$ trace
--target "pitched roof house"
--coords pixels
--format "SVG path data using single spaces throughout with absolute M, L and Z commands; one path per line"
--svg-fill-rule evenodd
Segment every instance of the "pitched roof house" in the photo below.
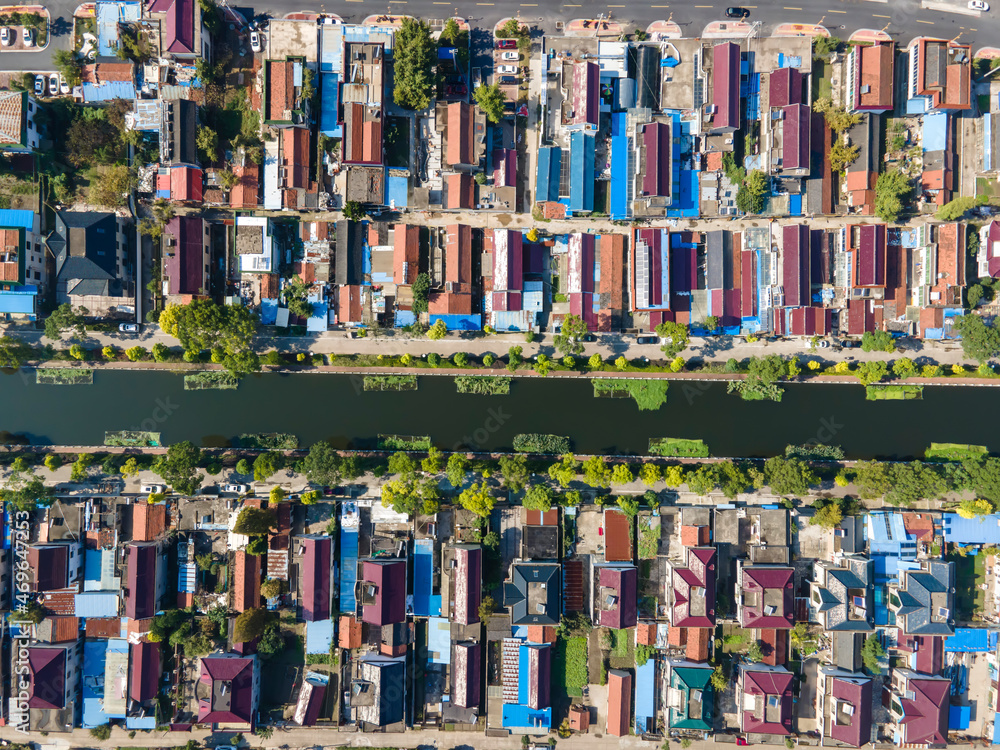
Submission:
M 378 728 L 401 723 L 404 719 L 405 693 L 405 657 L 390 658 L 372 655 L 365 658 L 358 663 L 357 676 L 351 686 L 350 704 L 355 714 L 355 719 L 363 726 Z
M 126 547 L 127 573 L 127 588 L 125 592 L 125 616 L 132 619 L 144 619 L 153 617 L 158 610 L 158 583 L 159 573 L 158 568 L 163 562 L 154 543 L 132 543 Z
M 242 730 L 252 731 L 255 724 L 260 692 L 260 666 L 256 655 L 244 656 L 228 653 L 202 657 L 196 693 L 199 705 L 198 723 L 213 724 L 213 729 Z
M 871 678 L 864 675 L 851 673 L 828 667 L 820 667 L 818 689 L 825 697 L 822 702 L 823 710 L 818 717 L 822 735 L 844 745 L 857 748 L 867 744 L 872 741 L 873 686 Z
M 895 53 L 895 46 L 893 42 L 880 42 L 870 46 L 854 46 L 849 53 L 846 67 L 847 77 L 848 109 L 853 112 L 864 111 L 876 113 L 886 112 L 893 108 L 893 65 Z
M 555 625 L 559 623 L 561 599 L 561 566 L 557 563 L 517 562 L 511 566 L 510 578 L 503 586 L 504 606 L 509 607 L 511 611 L 511 624 L 516 625 L 528 624 L 545 625 Z
M 633 678 L 630 672 L 616 669 L 608 670 L 607 694 L 608 698 L 606 731 L 608 735 L 616 737 L 628 736 L 631 724 L 632 682 Z
M 712 74 L 713 103 L 715 110 L 710 129 L 718 132 L 733 132 L 739 129 L 741 121 L 740 73 L 741 53 L 739 44 L 731 42 L 714 45 L 712 52 L 713 63 Z
M 671 585 L 672 599 L 670 611 L 670 620 L 673 627 L 710 628 L 715 627 L 716 575 L 716 549 L 712 547 L 685 547 L 686 567 L 671 567 Z
M 813 564 L 814 580 L 810 582 L 810 609 L 811 619 L 821 624 L 826 631 L 870 631 L 874 629 L 874 563 L 869 559 L 845 555 L 836 561 L 819 560 Z
M 897 624 L 905 635 L 954 635 L 955 566 L 953 562 L 935 561 L 922 561 L 920 570 L 901 570 L 898 581 L 889 584 L 889 610 L 895 614 Z
M 360 601 L 362 612 L 362 622 L 380 626 L 400 622 L 405 619 L 406 599 L 406 559 L 365 559 L 362 564 L 361 590 L 362 594 Z
M 452 643 L 451 677 L 452 685 L 451 697 L 452 702 L 463 708 L 478 708 L 481 701 L 481 686 L 482 682 L 480 666 L 481 660 L 481 650 L 480 643 L 464 641 Z
M 712 731 L 714 724 L 713 718 L 714 704 L 714 688 L 711 683 L 712 667 L 688 662 L 669 662 L 668 725 L 670 729 L 679 730 Z
M 793 675 L 781 667 L 773 668 L 757 665 L 744 667 L 740 672 L 737 688 L 737 704 L 740 708 L 740 730 L 746 733 L 781 735 L 791 735 L 793 710 L 792 689 Z
M 631 565 L 602 565 L 595 567 L 595 576 L 597 580 L 595 607 L 598 622 L 601 626 L 617 629 L 634 627 L 637 621 L 637 588 L 638 572 L 636 567 Z
M 210 256 L 208 228 L 202 217 L 184 215 L 172 217 L 164 229 L 162 240 L 163 272 L 169 295 L 206 295 L 209 291 Z
M 209 58 L 210 36 L 203 31 L 201 6 L 194 0 L 153 0 L 148 9 L 150 16 L 160 21 L 160 48 L 164 56 L 187 60 L 203 57 Z
M 738 604 L 738 618 L 742 627 L 762 629 L 790 629 L 794 623 L 794 568 L 764 565 L 741 566 L 738 572 L 739 599 Z
M 947 745 L 951 681 L 945 678 L 924 676 L 905 669 L 894 669 L 890 685 L 889 715 L 892 721 L 891 726 L 896 745 L 934 747 Z
M 233 608 L 238 613 L 259 607 L 261 598 L 260 588 L 261 586 L 262 556 L 248 554 L 243 550 L 236 550 L 234 557 Z
M 455 564 L 452 572 L 450 589 L 453 597 L 450 613 L 452 621 L 464 625 L 476 624 L 480 621 L 478 610 L 481 602 L 482 576 L 482 547 L 478 545 L 462 544 L 453 546 Z
M 331 601 L 332 557 L 333 541 L 330 536 L 310 535 L 297 538 L 302 551 L 301 571 L 302 577 L 302 599 L 303 619 L 307 622 L 321 621 L 331 618 Z
M 120 228 L 118 219 L 114 213 L 58 211 L 55 215 L 55 228 L 45 241 L 55 259 L 55 282 L 56 302 L 86 307 L 92 315 L 103 315 L 116 306 L 128 306 L 134 304 L 134 280 L 128 274 L 127 242 L 119 240 Z
M 971 46 L 944 39 L 918 37 L 910 42 L 908 48 L 910 69 L 907 78 L 908 98 L 927 97 L 928 109 L 951 111 L 956 110 L 966 110 L 971 108 Z

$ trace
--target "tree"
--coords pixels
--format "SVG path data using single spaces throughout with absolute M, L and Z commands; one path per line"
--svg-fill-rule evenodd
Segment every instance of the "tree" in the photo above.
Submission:
M 262 635 L 272 619 L 272 615 L 264 608 L 250 608 L 239 614 L 234 621 L 233 634 L 233 641 L 243 643 L 251 641 Z
M 366 215 L 366 211 L 361 203 L 357 201 L 347 201 L 344 205 L 343 211 L 345 218 L 351 221 L 360 221 L 364 219 Z
M 873 460 L 871 461 L 861 461 L 856 464 L 854 482 L 862 499 L 878 499 L 887 493 L 891 487 L 892 479 L 889 464 Z
M 571 482 L 576 479 L 578 473 L 579 463 L 572 454 L 565 454 L 560 457 L 558 462 L 551 465 L 548 470 L 549 477 L 557 482 L 560 486 L 564 488 L 568 487 Z
M 482 597 L 478 610 L 478 614 L 480 619 L 484 624 L 488 624 L 491 617 L 497 608 L 497 604 L 491 595 L 486 595 Z
M 759 641 L 753 641 L 748 648 L 745 654 L 746 659 L 751 662 L 757 663 L 763 660 L 763 652 Z
M 90 735 L 94 738 L 100 741 L 105 741 L 109 739 L 111 735 L 111 728 L 110 724 L 103 724 L 101 725 L 95 726 L 90 729 Z
M 855 125 L 861 122 L 862 116 L 858 113 L 848 113 L 843 107 L 833 104 L 830 98 L 819 98 L 813 102 L 813 111 L 823 115 L 826 125 L 839 137 L 846 131 Z
M 767 483 L 775 493 L 783 495 L 791 495 L 800 496 L 808 494 L 809 488 L 819 481 L 815 473 L 802 459 L 776 456 L 765 461 L 764 470 Z
M 839 502 L 829 502 L 815 510 L 813 517 L 810 521 L 810 525 L 816 525 L 826 529 L 834 529 L 840 524 L 843 518 L 843 513 Z
M 61 339 L 63 331 L 68 330 L 72 332 L 71 338 L 86 336 L 85 322 L 82 316 L 75 312 L 69 303 L 63 303 L 56 308 L 45 320 L 44 328 L 46 337 L 55 340 Z
M 856 374 L 861 384 L 867 386 L 881 381 L 888 373 L 888 364 L 884 361 L 873 361 L 860 362 Z
M 447 333 L 447 328 L 443 319 L 438 319 L 428 330 L 427 335 L 429 339 L 436 341 L 444 338 Z
M 412 298 L 412 309 L 413 313 L 418 315 L 427 311 L 430 286 L 430 278 L 428 274 L 424 273 L 419 273 L 411 286 Z
M 879 175 L 876 182 L 875 213 L 880 219 L 888 223 L 896 221 L 903 210 L 905 200 L 910 194 L 912 187 L 909 177 L 897 168 Z
M 80 85 L 82 78 L 82 62 L 73 51 L 67 50 L 57 50 L 53 56 L 53 61 L 57 69 L 66 81 L 69 86 L 74 87 Z
M 729 684 L 729 681 L 721 664 L 715 667 L 710 678 L 712 685 L 716 692 L 722 692 L 726 690 Z
M 892 367 L 893 373 L 897 378 L 904 379 L 916 376 L 917 374 L 917 368 L 912 359 L 904 357 L 894 362 Z
M 244 458 L 240 458 L 237 462 L 235 469 L 237 473 L 245 476 L 252 474 L 252 467 L 249 461 Z
M 947 484 L 935 466 L 917 461 L 906 464 L 893 464 L 891 468 L 891 484 L 885 495 L 885 501 L 890 504 L 900 506 L 909 506 L 918 501 L 926 499 L 936 500 L 944 496 L 947 490 Z
M 314 505 L 320 500 L 320 493 L 315 490 L 302 492 L 298 500 L 304 505 Z
M 476 103 L 483 111 L 489 121 L 493 123 L 498 123 L 503 119 L 505 106 L 507 98 L 504 92 L 500 88 L 498 83 L 487 85 L 481 85 L 473 90 L 473 97 Z
M 109 208 L 120 208 L 126 205 L 129 193 L 136 188 L 138 182 L 136 172 L 125 164 L 117 164 L 107 168 L 96 183 L 91 185 L 87 192 L 89 202 L 101 206 Z
M 511 346 L 508 351 L 508 360 L 507 369 L 512 372 L 516 371 L 523 361 L 522 357 L 523 349 L 521 346 Z
M 727 392 L 736 392 L 745 400 L 764 400 L 781 401 L 783 394 L 783 389 L 777 385 L 777 381 L 786 375 L 787 367 L 785 362 L 779 355 L 770 355 L 763 357 L 751 357 L 748 363 L 746 378 L 742 381 L 728 381 Z
M 258 454 L 253 463 L 253 472 L 255 481 L 265 481 L 281 469 L 284 463 L 283 456 L 277 452 L 269 451 Z
M 442 472 L 444 461 L 443 454 L 438 448 L 431 446 L 426 457 L 421 460 L 421 470 L 427 474 L 436 475 Z
M 537 484 L 528 488 L 523 499 L 522 504 L 525 510 L 540 511 L 544 512 L 549 510 L 552 505 L 552 490 L 545 485 Z
M 326 486 L 334 484 L 340 478 L 340 456 L 327 441 L 320 441 L 312 446 L 303 461 L 303 469 L 309 481 L 315 484 Z
M 885 656 L 885 651 L 876 635 L 872 634 L 866 638 L 861 651 L 862 659 L 864 666 L 870 672 L 877 675 L 882 673 L 880 662 Z
M 282 502 L 286 496 L 285 490 L 279 486 L 273 486 L 269 493 L 269 505 L 276 505 Z
M 656 326 L 655 332 L 662 342 L 661 348 L 666 358 L 670 359 L 676 356 L 687 347 L 689 340 L 689 331 L 687 326 L 671 321 L 665 321 Z
M 185 350 L 196 353 L 220 346 L 228 355 L 250 350 L 260 321 L 253 312 L 241 305 L 217 305 L 208 299 L 195 299 L 189 303 L 168 305 L 161 314 L 159 324 L 164 332 L 178 339 Z
M 468 469 L 468 459 L 464 455 L 457 453 L 453 453 L 449 458 L 446 467 L 446 477 L 451 485 L 455 488 L 459 487 L 464 483 L 465 475 Z
M 603 487 L 609 487 L 611 479 L 611 471 L 607 466 L 604 456 L 593 456 L 583 463 L 584 481 L 591 486 L 596 488 Z
M 393 52 L 394 64 L 394 100 L 397 105 L 412 110 L 423 110 L 429 106 L 434 82 L 433 68 L 435 63 L 437 46 L 431 38 L 429 26 L 423 21 L 419 21 L 409 17 L 404 17 L 401 25 L 396 32 Z
M 848 166 L 852 164 L 858 157 L 860 153 L 860 147 L 856 145 L 847 146 L 839 135 L 833 142 L 829 152 L 828 158 L 832 171 L 843 174 Z
M 593 353 L 588 360 L 588 367 L 593 370 L 593 369 L 597 369 L 603 366 L 603 359 L 599 353 Z
M 0 339 L 0 368 L 5 368 L 16 369 L 29 360 L 33 353 L 32 348 L 27 344 L 19 340 L 9 336 L 2 336 Z
M 14 506 L 17 510 L 30 511 L 40 506 L 44 507 L 49 505 L 54 497 L 52 489 L 46 486 L 39 476 L 32 474 L 22 474 L 14 472 L 8 479 L 5 487 L 0 488 L 0 500 Z
M 300 318 L 309 318 L 313 315 L 314 305 L 307 299 L 314 285 L 307 282 L 297 274 L 292 276 L 283 292 L 290 313 Z
M 862 350 L 866 352 L 873 352 L 878 351 L 890 353 L 894 352 L 896 348 L 893 337 L 886 331 L 876 331 L 874 332 L 865 332 L 862 337 L 861 344 Z
M 249 536 L 262 536 L 268 534 L 277 527 L 277 518 L 274 510 L 257 508 L 253 506 L 245 506 L 240 511 L 233 528 L 233 533 Z
M 200 125 L 197 129 L 196 138 L 196 143 L 198 150 L 204 155 L 206 162 L 215 162 L 218 152 L 219 140 L 216 131 L 207 126 Z
M 705 330 L 711 333 L 718 329 L 720 324 L 720 321 L 718 317 L 713 315 L 711 315 L 705 318 L 704 326 Z
M 805 622 L 799 622 L 790 630 L 790 638 L 792 646 L 799 652 L 800 656 L 809 656 L 817 650 L 817 643 L 815 637 L 809 632 L 809 624 Z
M 260 588 L 261 594 L 265 599 L 274 599 L 281 595 L 285 590 L 285 582 L 279 579 L 271 579 L 269 578 L 262 583 Z
M 836 52 L 841 43 L 838 38 L 830 36 L 831 37 L 816 36 L 813 40 L 813 55 L 816 57 L 829 57 L 832 53 Z
M 201 479 L 198 475 L 197 468 L 201 460 L 202 452 L 188 440 L 169 445 L 166 455 L 159 457 L 153 467 L 153 471 L 168 483 L 179 493 L 185 495 L 193 495 L 201 484 Z
M 736 203 L 737 209 L 746 214 L 760 214 L 764 208 L 764 200 L 768 193 L 769 187 L 769 178 L 762 170 L 752 170 L 747 174 L 743 183 L 739 185 L 736 197 Z
M 612 484 L 622 485 L 632 483 L 635 479 L 634 475 L 630 467 L 626 464 L 616 464 L 612 470 L 611 479 Z
M 968 211 L 975 207 L 984 205 L 989 201 L 986 195 L 978 195 L 976 196 L 964 196 L 955 198 L 939 208 L 935 216 L 938 220 L 948 222 L 962 219 Z
M 405 478 L 411 478 L 416 474 L 417 466 L 415 461 L 406 452 L 398 451 L 389 456 L 388 462 L 388 473 Z
M 1000 354 L 1000 330 L 996 326 L 995 322 L 988 322 L 983 318 L 974 314 L 969 314 L 954 318 L 953 329 L 960 334 L 963 351 L 966 356 L 979 362 L 986 362 Z
M 587 324 L 579 315 L 568 315 L 563 319 L 560 330 L 554 337 L 554 344 L 558 352 L 564 355 L 575 354 L 581 354 L 584 348 L 582 340 L 589 332 Z
M 528 483 L 529 473 L 527 467 L 527 460 L 525 456 L 518 454 L 510 455 L 506 454 L 501 456 L 498 463 L 504 486 L 509 490 L 516 492 L 521 490 Z
M 82 361 L 86 359 L 88 354 L 87 350 L 78 344 L 73 344 L 70 348 L 69 352 L 71 357 L 79 361 Z
M 45 467 L 51 471 L 57 470 L 62 464 L 62 458 L 57 454 L 52 453 L 46 456 L 43 463 Z M 135 462 L 134 457 L 129 460 Z M 128 465 L 128 461 L 126 461 L 126 465 Z M 124 467 L 123 472 L 124 474 Z
M 161 343 L 155 343 L 152 349 L 152 354 L 155 362 L 165 362 L 168 360 L 170 353 L 170 348 Z
M 460 493 L 458 500 L 463 508 L 482 517 L 488 517 L 492 511 L 496 500 L 489 487 L 484 482 L 480 484 L 473 483 L 469 488 Z
M 639 478 L 648 488 L 653 486 L 662 479 L 661 470 L 659 464 L 649 463 L 643 463 L 640 469 Z
M 981 498 L 972 500 L 968 499 L 960 501 L 957 510 L 958 515 L 965 519 L 981 518 L 993 513 L 994 509 L 993 504 L 988 500 Z

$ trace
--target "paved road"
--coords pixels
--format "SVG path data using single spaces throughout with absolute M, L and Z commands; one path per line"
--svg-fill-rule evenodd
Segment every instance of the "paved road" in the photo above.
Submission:
M 73 14 L 78 5 L 77 0 L 55 0 L 44 4 L 50 13 L 49 42 L 46 48 L 33 52 L 0 52 L 0 70 L 24 72 L 52 72 L 56 70 L 52 57 L 58 49 L 73 49 Z

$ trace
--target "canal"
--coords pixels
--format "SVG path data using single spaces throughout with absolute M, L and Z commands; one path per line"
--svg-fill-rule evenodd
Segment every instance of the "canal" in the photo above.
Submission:
M 786 385 L 783 402 L 747 402 L 727 393 L 725 383 L 672 382 L 666 405 L 656 412 L 640 412 L 632 399 L 596 398 L 588 380 L 515 380 L 507 397 L 457 394 L 451 377 L 422 376 L 416 392 L 363 392 L 360 376 L 321 374 L 267 374 L 245 378 L 237 390 L 185 391 L 181 374 L 157 372 L 96 371 L 93 386 L 36 385 L 33 370 L 0 376 L 0 432 L 17 435 L 34 444 L 102 445 L 105 431 L 128 429 L 160 431 L 165 444 L 188 439 L 203 447 L 225 447 L 242 432 L 285 432 L 295 434 L 303 447 L 325 438 L 340 448 L 373 448 L 378 434 L 429 435 L 440 449 L 507 450 L 517 433 L 547 433 L 570 436 L 577 453 L 645 453 L 650 437 L 702 438 L 716 456 L 768 456 L 784 452 L 785 445 L 814 441 L 842 446 L 849 458 L 903 458 L 920 456 L 931 441 L 981 444 L 998 449 L 990 414 L 1000 413 L 1000 387 L 925 387 L 923 401 L 868 401 L 861 385 Z

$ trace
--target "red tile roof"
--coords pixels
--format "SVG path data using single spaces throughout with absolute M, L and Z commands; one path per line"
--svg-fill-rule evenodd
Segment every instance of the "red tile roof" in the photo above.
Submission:
M 704 662 L 708 661 L 710 653 L 709 649 L 712 634 L 712 630 L 708 628 L 687 628 L 686 656 L 688 660 L 699 662 Z
M 768 629 L 763 629 L 759 632 L 763 655 L 763 663 L 773 666 L 778 665 L 784 665 L 787 659 L 788 646 L 787 635 L 788 631 L 784 630 Z
M 122 626 L 120 618 L 86 618 L 85 623 L 85 634 L 87 638 L 120 638 Z
M 344 285 L 339 288 L 339 302 L 337 314 L 338 322 L 343 323 L 349 322 L 354 323 L 358 323 L 362 322 L 362 296 L 361 287 L 356 285 Z
M 230 193 L 230 203 L 233 208 L 255 208 L 258 204 L 258 184 L 259 166 L 251 163 L 247 165 L 233 167 L 233 172 L 238 179 Z
M 242 550 L 236 550 L 234 560 L 234 599 L 233 608 L 238 613 L 260 606 L 261 565 L 260 557 L 248 554 Z
M 160 503 L 154 504 L 140 501 L 133 504 L 132 531 L 132 541 L 146 542 L 155 541 L 157 537 L 165 531 L 167 526 L 167 509 L 166 504 Z
M 615 509 L 604 509 L 605 560 L 609 562 L 632 562 L 632 536 L 630 532 L 631 519 L 619 510 Z
M 607 734 L 616 737 L 628 736 L 630 727 L 632 692 L 632 676 L 629 672 L 614 669 L 608 671 L 607 693 L 608 697 L 607 716 Z
M 292 120 L 291 112 L 294 106 L 294 63 L 290 61 L 266 61 L 269 90 L 268 105 L 266 120 L 270 121 L 287 122 Z
M 420 228 L 415 225 L 396 224 L 394 230 L 394 251 L 393 256 L 394 276 L 393 280 L 398 285 L 412 285 L 419 273 L 419 256 L 420 246 L 419 242 Z
M 310 131 L 308 127 L 299 128 L 283 128 L 282 133 L 283 149 L 282 170 L 285 180 L 283 185 L 287 188 L 308 188 L 309 184 L 310 142 Z
M 446 192 L 447 196 L 445 208 L 450 209 L 472 209 L 474 202 L 474 182 L 472 176 L 467 173 L 457 173 L 446 176 Z
M 449 166 L 460 165 L 471 165 L 473 158 L 472 152 L 474 120 L 472 105 L 466 102 L 453 102 L 447 105 L 447 146 L 446 161 Z
M 355 618 L 350 616 L 341 616 L 339 622 L 339 647 L 349 649 L 360 648 L 362 645 L 362 623 Z
M 98 85 L 107 82 L 132 82 L 134 77 L 134 65 L 130 63 L 101 63 L 85 65 L 82 72 L 82 82 Z
M 855 48 L 857 69 L 855 75 L 855 98 L 858 110 L 883 111 L 893 107 L 893 73 L 894 43 L 882 43 L 871 46 Z

